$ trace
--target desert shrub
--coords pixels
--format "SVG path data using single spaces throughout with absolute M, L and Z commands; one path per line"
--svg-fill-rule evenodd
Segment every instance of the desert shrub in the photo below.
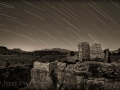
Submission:
M 98 68 L 98 72 L 100 77 L 104 77 L 110 79 L 119 79 L 120 73 L 120 68 L 118 64 L 101 64 L 100 68 L 99 66 Z

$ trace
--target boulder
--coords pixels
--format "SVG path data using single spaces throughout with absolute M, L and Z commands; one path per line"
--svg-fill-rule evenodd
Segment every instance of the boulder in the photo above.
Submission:
M 77 79 L 74 74 L 68 73 L 64 73 L 64 82 L 62 87 L 67 88 L 69 90 L 75 90 L 77 87 Z
M 49 65 L 49 70 L 52 70 L 57 69 L 57 62 L 51 62 Z
M 48 90 L 53 87 L 53 85 L 49 72 L 48 72 L 44 70 L 33 68 L 31 70 L 31 79 L 29 87 L 30 90 L 36 89 L 34 90 Z
M 55 70 L 56 77 L 57 77 L 56 81 L 57 85 L 57 89 L 61 89 L 62 86 L 64 82 L 64 77 L 65 79 L 64 74 L 64 72 L 57 70 Z
M 44 70 L 49 72 L 49 63 L 44 63 L 37 61 L 35 61 L 34 64 L 33 68 L 34 67 L 35 69 L 39 69 Z
M 66 67 L 66 63 L 60 62 L 58 62 L 57 65 L 57 69 L 61 71 L 64 71 Z

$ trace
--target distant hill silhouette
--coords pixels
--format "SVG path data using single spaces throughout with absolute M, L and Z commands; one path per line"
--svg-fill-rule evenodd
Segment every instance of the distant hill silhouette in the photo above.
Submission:
M 38 51 L 55 51 L 66 52 L 70 52 L 70 50 L 58 48 L 55 48 L 51 49 L 43 49 Z
M 0 46 L 0 51 L 7 51 L 8 49 L 6 47 L 2 46 Z
M 14 51 L 21 53 L 26 51 L 22 51 L 22 50 L 18 48 L 15 48 L 11 50 Z
M 120 48 L 118 48 L 118 50 L 111 51 L 111 53 L 119 53 L 120 52 Z
M 8 51 L 11 52 L 9 51 L 13 52 L 12 51 L 21 53 L 28 52 L 30 51 L 24 51 L 19 48 L 7 49 L 8 48 L 4 46 L 0 46 L 0 52 L 4 52 Z M 29 52 L 42 51 L 55 51 L 66 52 L 70 52 L 70 50 L 66 49 L 57 48 L 54 48 L 50 49 L 44 49 L 32 51 Z

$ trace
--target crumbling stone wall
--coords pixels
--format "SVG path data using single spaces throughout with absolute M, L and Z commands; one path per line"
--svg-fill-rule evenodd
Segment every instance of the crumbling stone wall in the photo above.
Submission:
M 102 51 L 102 48 L 100 44 L 92 44 L 91 47 L 90 56 L 90 60 L 103 61 L 105 56 L 104 51 Z
M 84 61 L 89 60 L 90 60 L 90 46 L 88 42 L 81 42 L 78 44 L 79 56 L 80 62 Z M 82 60 L 83 61 L 81 61 L 81 60 Z
M 83 68 L 84 67 L 83 65 L 78 63 L 76 64 L 68 64 L 63 62 L 59 62 L 45 63 L 40 62 L 36 61 L 35 60 L 33 68 L 31 70 L 31 79 L 30 83 L 27 87 L 28 90 L 51 90 L 49 89 L 54 90 L 64 90 L 68 89 L 73 90 L 83 90 L 84 88 L 84 75 L 82 74 L 78 74 L 81 73 L 86 73 L 87 71 L 87 67 Z
M 97 62 L 87 62 L 81 63 L 79 62 L 75 64 L 71 64 L 63 62 L 59 62 L 57 61 L 55 62 L 48 63 L 36 62 L 34 63 L 35 67 L 31 69 L 31 79 L 30 83 L 25 90 L 96 90 L 96 89 L 100 90 L 100 88 L 103 88 L 104 84 L 107 83 L 105 80 L 110 78 L 111 79 L 118 79 L 120 74 L 119 71 L 120 69 L 118 64 L 108 64 Z M 105 79 L 100 79 L 102 78 L 107 78 Z M 92 78 L 94 79 L 89 79 Z

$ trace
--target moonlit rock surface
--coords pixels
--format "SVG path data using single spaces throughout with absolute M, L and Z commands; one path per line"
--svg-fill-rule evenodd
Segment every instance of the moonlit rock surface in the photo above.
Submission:
M 49 72 L 49 63 L 44 63 L 36 61 L 34 63 L 34 68 L 37 69 L 44 70 Z

